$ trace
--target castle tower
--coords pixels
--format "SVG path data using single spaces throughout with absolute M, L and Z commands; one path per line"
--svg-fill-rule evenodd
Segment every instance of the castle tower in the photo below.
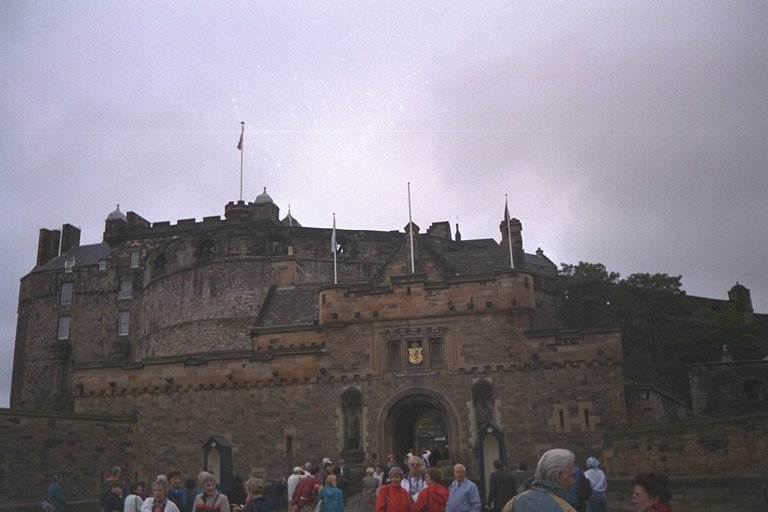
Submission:
M 522 237 L 522 223 L 516 218 L 511 218 L 509 221 L 509 229 L 505 224 L 504 220 L 501 221 L 500 226 L 501 236 L 502 240 L 500 245 L 505 248 L 509 247 L 509 236 L 511 233 L 512 243 L 513 262 L 512 267 L 516 269 L 524 268 L 525 264 Z

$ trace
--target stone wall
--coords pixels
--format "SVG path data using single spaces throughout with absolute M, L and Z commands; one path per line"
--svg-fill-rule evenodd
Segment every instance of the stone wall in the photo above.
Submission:
M 141 449 L 135 445 L 136 422 L 134 418 L 97 414 L 89 415 L 55 412 L 33 412 L 0 408 L 0 437 L 2 444 L 0 455 L 0 493 L 4 503 L 37 503 L 38 509 L 53 474 L 62 476 L 65 496 L 72 501 L 98 498 L 104 473 L 116 464 L 125 469 L 125 474 L 133 477 L 135 469 L 134 461 Z
M 695 413 L 704 415 L 749 409 L 768 407 L 768 360 L 760 361 L 744 361 L 696 364 L 688 366 L 693 408 Z
M 768 412 L 761 411 L 752 413 L 706 418 L 701 418 L 656 425 L 629 426 L 621 429 L 612 429 L 604 434 L 605 445 L 601 460 L 614 476 L 629 476 L 642 471 L 659 470 L 672 475 L 730 474 L 763 475 L 768 476 L 768 432 Z

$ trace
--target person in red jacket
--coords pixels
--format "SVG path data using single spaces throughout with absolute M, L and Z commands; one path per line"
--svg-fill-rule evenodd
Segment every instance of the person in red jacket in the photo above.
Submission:
M 410 512 L 445 512 L 447 502 L 449 493 L 447 489 L 442 483 L 443 476 L 441 470 L 437 468 L 431 468 L 427 470 L 425 475 L 426 487 L 419 492 L 415 503 Z
M 390 483 L 381 487 L 376 499 L 375 512 L 411 512 L 411 501 L 407 490 L 400 485 L 403 478 L 403 471 L 398 467 L 392 467 L 388 474 Z

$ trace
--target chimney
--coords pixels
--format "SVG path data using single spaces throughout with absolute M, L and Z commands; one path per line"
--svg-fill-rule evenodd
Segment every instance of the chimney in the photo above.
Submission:
M 272 268 L 273 284 L 278 286 L 295 285 L 301 280 L 301 264 L 294 255 L 293 247 L 289 247 L 289 256 L 277 256 L 273 258 L 271 264 Z
M 437 237 L 448 240 L 451 240 L 451 230 L 449 222 L 445 221 L 440 222 L 434 222 L 427 230 L 427 234 L 432 236 Z
M 59 255 L 59 247 L 61 236 L 61 232 L 58 230 L 49 230 L 42 227 L 39 232 L 38 250 L 37 257 L 36 267 L 41 267 Z
M 70 250 L 79 246 L 80 244 L 80 240 L 81 230 L 78 228 L 70 224 L 64 224 L 62 230 L 61 244 L 60 255 L 64 255 Z

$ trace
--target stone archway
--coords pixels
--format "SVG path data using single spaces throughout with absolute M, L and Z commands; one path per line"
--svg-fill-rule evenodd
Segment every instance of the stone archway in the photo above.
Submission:
M 384 453 L 393 453 L 401 457 L 411 448 L 418 450 L 423 446 L 432 447 L 436 440 L 440 446 L 447 445 L 452 453 L 458 446 L 458 415 L 452 403 L 444 396 L 436 391 L 426 388 L 413 388 L 397 394 L 390 398 L 381 409 L 379 425 L 384 425 L 379 434 L 379 445 Z

